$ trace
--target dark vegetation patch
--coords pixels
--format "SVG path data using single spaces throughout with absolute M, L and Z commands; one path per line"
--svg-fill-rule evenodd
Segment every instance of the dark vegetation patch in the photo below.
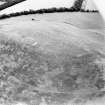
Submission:
M 19 12 L 8 14 L 4 14 L 0 16 L 0 19 L 4 19 L 13 17 L 25 15 L 34 14 L 38 14 L 49 13 L 53 13 L 66 12 L 84 12 L 88 13 L 86 12 L 92 13 L 99 12 L 96 10 L 86 10 L 82 9 L 79 11 L 76 9 L 72 7 L 73 8 L 60 7 L 62 8 L 50 8 L 46 9 L 32 10 Z
M 2 10 L 12 6 L 15 5 L 24 1 L 27 1 L 25 0 L 0 0 L 1 1 L 6 2 L 2 4 L 0 4 L 0 10 Z
M 72 57 L 68 57 L 68 59 L 63 59 L 62 63 L 54 64 L 51 59 L 50 61 L 47 56 L 47 54 L 45 58 L 43 54 L 43 53 L 31 46 L 23 45 L 11 40 L 0 40 L 0 103 L 3 102 L 23 101 L 32 104 L 40 105 L 39 104 L 41 101 L 42 95 L 47 101 L 47 99 L 51 100 L 47 103 L 50 103 L 51 101 L 56 102 L 64 102 L 71 99 L 72 95 L 74 91 L 78 91 L 82 89 L 86 89 L 90 90 L 89 94 L 85 94 L 90 97 L 91 96 L 95 97 L 96 93 L 92 92 L 91 91 L 90 93 L 91 89 L 97 90 L 94 92 L 98 91 L 97 96 L 98 97 L 102 96 L 100 92 L 104 87 L 105 81 L 103 78 L 103 69 L 104 71 L 103 65 L 99 65 L 99 64 L 94 62 L 98 59 L 97 55 L 93 54 L 87 54 L 79 56 Z M 79 95 L 83 95 L 86 93 L 82 93 Z

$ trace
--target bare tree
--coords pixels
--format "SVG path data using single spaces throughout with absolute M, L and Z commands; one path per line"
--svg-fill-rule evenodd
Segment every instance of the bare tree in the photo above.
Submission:
M 75 0 L 74 4 L 71 8 L 76 11 L 80 11 L 82 7 L 82 5 L 85 0 Z

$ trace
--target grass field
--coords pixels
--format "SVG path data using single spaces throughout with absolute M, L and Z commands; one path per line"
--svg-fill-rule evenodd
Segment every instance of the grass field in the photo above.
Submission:
M 92 105 L 97 105 L 96 103 L 100 103 L 98 105 L 104 105 L 102 103 L 104 99 L 105 89 L 104 91 L 105 77 L 105 32 L 104 30 L 105 26 L 99 14 L 97 13 L 70 13 L 59 13 L 47 14 L 35 15 L 23 16 L 2 20 L 0 20 L 0 104 L 12 105 L 16 104 L 23 105 L 70 105 L 79 105 L 83 104 Z

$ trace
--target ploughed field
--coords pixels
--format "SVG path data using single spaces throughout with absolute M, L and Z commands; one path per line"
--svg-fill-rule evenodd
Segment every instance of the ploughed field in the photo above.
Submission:
M 89 103 L 98 101 L 97 103 L 103 102 L 104 98 L 105 90 L 104 86 L 105 84 L 105 23 L 102 21 L 101 16 L 97 13 L 70 13 L 58 13 L 35 15 L 21 16 L 4 20 L 0 20 L 0 104 L 12 105 L 16 104 L 23 105 L 72 105 L 70 104 L 76 105 Z M 95 105 L 94 103 L 91 105 Z

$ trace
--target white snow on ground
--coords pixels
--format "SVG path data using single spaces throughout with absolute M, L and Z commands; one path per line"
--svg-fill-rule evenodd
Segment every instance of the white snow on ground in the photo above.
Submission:
M 102 54 L 105 54 L 105 24 L 104 24 L 102 19 L 98 13 L 81 13 L 77 12 L 79 13 L 58 13 L 48 14 L 34 15 L 22 16 L 8 19 L 2 20 L 0 20 L 0 38 L 5 37 L 11 38 L 17 41 L 26 43 L 27 44 L 31 44 L 32 46 L 39 47 L 42 52 L 43 50 L 43 53 L 54 54 L 65 54 L 78 55 L 82 54 L 86 52 L 90 52 L 94 51 L 98 52 Z M 97 99 L 97 101 L 95 100 L 91 102 L 86 103 L 86 105 L 104 105 L 104 99 Z M 18 105 L 25 105 L 20 103 L 19 103 Z M 32 18 L 36 19 L 33 22 Z M 70 103 L 68 103 L 68 105 L 73 105 Z M 40 105 L 43 105 L 44 101 L 43 103 Z

